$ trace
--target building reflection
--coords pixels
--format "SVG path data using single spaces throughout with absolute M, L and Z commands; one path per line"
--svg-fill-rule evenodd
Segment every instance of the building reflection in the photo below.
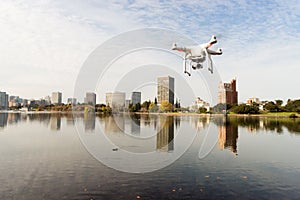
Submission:
M 140 115 L 132 115 L 132 117 L 131 115 L 129 119 L 130 121 L 131 127 L 131 131 L 130 131 L 132 135 L 140 135 L 141 129 L 141 124 Z
M 105 118 L 105 132 L 112 133 L 122 133 L 124 131 L 125 127 L 125 118 L 123 116 L 119 115 L 115 115 L 113 116 L 109 116 Z
M 199 117 L 191 117 L 190 119 L 190 123 L 194 126 L 197 131 L 199 131 L 205 128 L 210 122 L 210 116 L 208 115 L 209 116 Z
M 50 121 L 50 129 L 53 130 L 60 130 L 61 128 L 61 116 L 59 115 L 55 115 L 57 116 L 51 116 Z
M 218 139 L 218 145 L 219 149 L 228 149 L 237 155 L 237 148 L 238 132 L 238 128 L 237 124 L 232 123 L 226 118 L 225 120 L 224 118 L 224 123 L 220 125 L 219 124 L 218 131 L 219 132 Z
M 96 117 L 94 113 L 89 113 L 91 114 L 85 114 L 84 117 L 84 121 L 85 131 L 91 131 L 95 130 L 95 119 Z
M 163 152 L 169 152 L 174 150 L 174 117 L 172 116 L 159 116 L 158 127 L 157 131 L 158 129 L 156 144 L 156 149 Z
M 7 126 L 8 118 L 8 113 L 0 113 L 0 128 L 3 128 Z

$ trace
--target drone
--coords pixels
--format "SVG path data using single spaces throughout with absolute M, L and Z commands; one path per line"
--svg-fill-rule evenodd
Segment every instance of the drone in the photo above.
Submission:
M 213 44 L 217 43 L 217 40 L 215 35 L 213 35 L 211 39 L 208 43 L 206 43 L 196 46 L 182 47 L 178 47 L 176 43 L 173 43 L 172 48 L 172 50 L 176 50 L 180 52 L 184 52 L 183 63 L 184 73 L 189 74 L 187 75 L 191 76 L 191 68 L 194 70 L 198 69 L 202 69 L 204 61 L 208 58 L 207 62 L 208 68 L 208 69 L 212 74 L 213 72 L 213 63 L 211 57 L 211 55 L 222 55 L 222 49 L 218 48 L 216 51 L 209 49 Z M 189 60 L 189 72 L 187 69 L 187 60 Z

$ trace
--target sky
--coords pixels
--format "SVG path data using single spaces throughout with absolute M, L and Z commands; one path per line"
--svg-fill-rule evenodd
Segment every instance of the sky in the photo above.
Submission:
M 224 55 L 214 58 L 216 68 L 223 82 L 228 82 L 236 76 L 239 95 L 239 102 L 245 102 L 247 98 L 257 97 L 262 100 L 289 99 L 300 99 L 299 79 L 300 69 L 300 4 L 298 0 L 244 1 L 217 0 L 213 1 L 202 0 L 178 1 L 163 1 L 149 0 L 129 1 L 75 0 L 71 1 L 63 0 L 43 0 L 39 1 L 13 0 L 0 0 L 0 68 L 1 72 L 0 91 L 4 91 L 12 95 L 17 95 L 24 98 L 33 98 L 37 99 L 50 95 L 54 91 L 61 91 L 63 95 L 63 101 L 73 96 L 75 83 L 81 68 L 88 57 L 94 50 L 106 41 L 122 33 L 142 28 L 162 28 L 172 30 L 187 37 L 200 44 L 208 41 L 214 33 L 218 39 L 218 47 L 222 47 Z M 98 102 L 103 102 L 106 94 L 98 93 Z M 119 79 L 111 73 L 110 79 Z M 102 88 L 106 88 L 105 83 Z

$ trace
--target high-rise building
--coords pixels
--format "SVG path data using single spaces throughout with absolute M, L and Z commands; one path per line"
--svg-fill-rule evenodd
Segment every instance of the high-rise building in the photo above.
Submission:
M 158 104 L 161 104 L 161 102 L 166 101 L 167 101 L 173 105 L 174 103 L 174 78 L 169 76 L 165 77 L 158 77 L 158 85 L 157 92 L 158 100 Z
M 238 102 L 238 93 L 236 89 L 236 80 L 235 78 L 229 83 L 224 83 L 220 82 L 219 87 L 218 99 L 218 103 L 229 104 L 237 104 Z
M 124 108 L 125 104 L 125 93 L 121 92 L 109 92 L 111 93 L 106 93 L 106 105 L 110 106 L 112 108 Z
M 67 100 L 67 104 L 76 105 L 77 103 L 77 99 L 75 98 L 68 98 Z
M 52 92 L 51 101 L 52 104 L 62 104 L 62 93 L 60 92 Z
M 96 105 L 96 94 L 92 92 L 88 92 L 87 91 L 86 96 L 84 99 L 84 103 L 87 104 L 94 106 Z
M 141 103 L 141 92 L 132 92 L 131 101 L 132 104 L 134 105 L 139 103 L 140 105 Z
M 7 92 L 0 92 L 0 110 L 7 110 L 8 108 L 8 94 L 5 93 Z
M 44 98 L 44 99 L 46 103 L 46 105 L 50 105 L 51 103 L 51 97 L 49 95 Z

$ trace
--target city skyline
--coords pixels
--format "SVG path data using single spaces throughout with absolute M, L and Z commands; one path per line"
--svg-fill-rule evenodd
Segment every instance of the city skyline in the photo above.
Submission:
M 0 52 L 2 56 L 0 89 L 10 94 L 17 94 L 27 99 L 32 98 L 36 99 L 50 91 L 58 90 L 65 94 L 64 97 L 72 97 L 79 70 L 90 53 L 97 47 L 111 37 L 127 31 L 148 27 L 154 27 L 170 29 L 188 37 L 199 43 L 208 40 L 214 33 L 218 38 L 218 46 L 223 47 L 224 55 L 215 59 L 216 69 L 223 80 L 228 80 L 235 75 L 239 78 L 240 101 L 245 101 L 249 96 L 255 96 L 267 99 L 299 99 L 299 94 L 292 89 L 291 85 L 300 85 L 300 80 L 296 77 L 299 73 L 299 59 L 297 55 L 300 47 L 299 15 L 300 9 L 298 2 L 293 0 L 285 1 L 281 0 L 260 2 L 260 1 L 243 2 L 239 1 L 225 1 L 203 2 L 194 1 L 184 2 L 155 2 L 151 3 L 147 1 L 131 2 L 115 2 L 99 1 L 93 3 L 88 1 L 77 1 L 71 4 L 66 0 L 58 1 L 54 0 L 37 2 L 23 1 L 4 1 L 0 2 L 2 10 L 1 20 L 0 29 L 2 33 Z M 140 59 L 146 59 L 149 55 L 145 54 Z M 122 65 L 122 70 L 126 69 L 128 65 Z

